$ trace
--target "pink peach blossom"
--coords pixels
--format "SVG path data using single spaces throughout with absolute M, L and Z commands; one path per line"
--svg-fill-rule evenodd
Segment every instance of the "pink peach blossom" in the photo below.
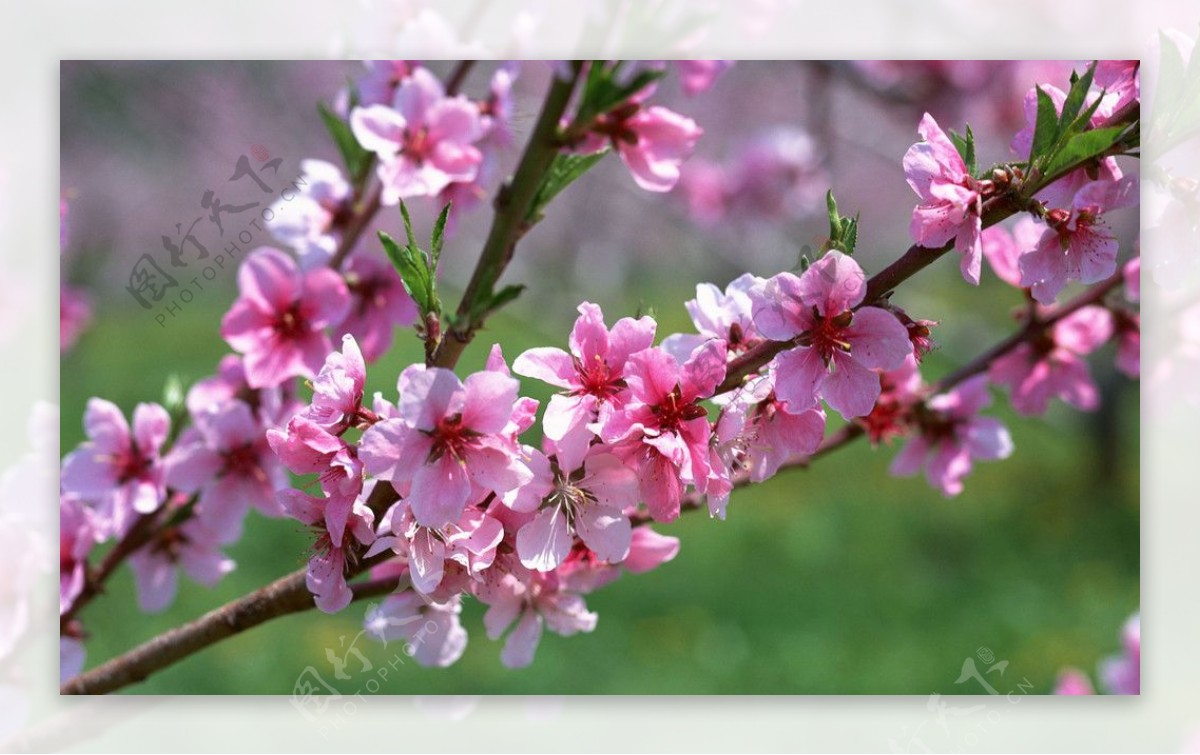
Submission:
M 1089 284 L 1097 283 L 1113 275 L 1117 270 L 1118 243 L 1104 221 L 1103 214 L 1110 210 L 1136 205 L 1138 198 L 1136 178 L 1131 177 L 1113 181 L 1095 181 L 1084 186 L 1073 198 L 1070 211 L 1051 212 L 1046 216 L 1049 224 L 1035 248 L 1020 257 L 1021 285 L 1031 288 L 1032 295 L 1040 303 L 1051 304 L 1071 280 Z
M 243 354 L 247 383 L 253 388 L 273 387 L 294 376 L 313 377 L 332 348 L 325 328 L 338 325 L 350 307 L 350 297 L 342 277 L 329 269 L 321 268 L 302 273 L 288 255 L 273 248 L 260 248 L 249 255 L 238 271 L 239 298 L 222 319 L 221 334 L 234 350 Z
M 926 402 L 925 411 L 917 414 L 917 435 L 911 439 L 893 461 L 891 471 L 894 475 L 911 476 L 924 467 L 928 483 L 948 497 L 959 495 L 963 489 L 962 479 L 971 471 L 973 461 L 1005 459 L 1012 453 L 1013 443 L 1007 430 L 997 419 L 978 416 L 980 411 L 991 403 L 986 375 L 977 375 L 949 392 L 938 395 Z
M 362 354 L 366 361 L 373 362 L 382 357 L 391 347 L 396 329 L 411 326 L 417 319 L 417 308 L 392 265 L 381 259 L 361 253 L 352 257 L 346 267 L 345 279 L 351 301 L 347 315 L 338 328 L 339 333 L 352 335 L 361 347 Z
M 754 322 L 767 339 L 796 342 L 796 346 L 777 355 L 770 365 L 777 398 L 787 404 L 790 412 L 799 413 L 816 406 L 820 397 L 847 419 L 869 414 L 881 390 L 875 369 L 896 369 L 913 350 L 906 328 L 889 311 L 876 307 L 859 307 L 866 292 L 865 275 L 856 260 L 835 250 L 828 252 L 799 277 L 789 273 L 780 273 L 752 291 Z
M 166 481 L 176 490 L 188 493 L 199 492 L 198 504 L 207 521 L 209 530 L 223 542 L 232 542 L 240 537 L 243 521 L 251 505 L 267 516 L 278 517 L 283 513 L 275 499 L 275 491 L 287 486 L 287 476 L 269 445 L 264 432 L 249 406 L 242 401 L 232 400 L 193 416 L 194 427 L 184 431 L 165 461 Z
M 914 144 L 903 157 L 903 164 L 908 183 L 920 198 L 920 204 L 914 209 L 910 232 L 914 241 L 924 247 L 939 248 L 953 240 L 955 249 L 962 254 L 961 271 L 967 281 L 977 285 L 979 281 L 981 254 L 981 225 L 982 199 L 977 182 L 968 172 L 962 157 L 931 115 L 926 112 L 917 130 L 924 141 Z
M 529 482 L 533 475 L 501 435 L 512 418 L 518 390 L 518 381 L 493 371 L 478 372 L 461 381 L 452 371 L 415 364 L 405 369 L 398 379 L 398 418 L 379 422 L 364 433 L 359 449 L 367 471 L 380 479 L 389 480 L 398 491 L 411 484 L 408 496 L 416 522 L 426 527 L 440 527 L 458 520 L 467 504 L 481 500 L 488 492 L 503 495 Z
M 1099 395 L 1083 356 L 1090 353 L 1107 341 L 1113 333 L 1113 321 L 1109 310 L 1098 306 L 1087 306 L 1055 324 L 1052 329 L 1033 342 L 1024 343 L 994 361 L 988 373 L 993 381 L 1010 389 L 1013 408 L 1020 414 L 1039 415 L 1046 411 L 1050 399 L 1056 397 L 1081 410 L 1094 410 L 1099 402 Z
M 473 181 L 483 156 L 476 144 L 484 134 L 478 109 L 463 96 L 447 97 L 440 81 L 424 68 L 418 68 L 400 83 L 390 106 L 378 104 L 355 108 L 350 115 L 350 125 L 360 144 L 379 158 L 378 176 L 383 185 L 382 199 L 385 205 L 395 205 L 403 198 L 437 195 L 453 181 Z
M 711 339 L 700 346 L 682 363 L 661 348 L 649 348 L 631 355 L 626 368 L 626 378 L 630 394 L 629 401 L 622 407 L 604 406 L 594 427 L 601 439 L 638 470 L 642 498 L 654 518 L 659 521 L 671 521 L 678 516 L 684 487 L 691 484 L 703 493 L 708 487 L 711 471 L 709 445 L 712 430 L 705 409 L 699 402 L 709 398 L 725 376 L 726 358 L 724 342 Z
M 108 536 L 123 534 L 135 515 L 152 513 L 160 507 L 166 496 L 163 463 L 159 454 L 169 434 L 170 418 L 166 410 L 157 404 L 141 403 L 134 408 L 132 430 L 118 407 L 104 399 L 92 398 L 88 403 L 83 423 L 88 439 L 68 455 L 62 462 L 61 482 L 62 490 L 97 505 L 97 515 L 101 530 Z
M 587 426 L 596 420 L 598 410 L 605 405 L 621 407 L 627 395 L 625 373 L 630 355 L 652 346 L 657 323 L 649 317 L 619 319 L 610 330 L 606 327 L 600 306 L 584 301 L 578 308 L 579 314 L 569 338 L 570 353 L 557 348 L 539 347 L 524 352 L 514 361 L 513 368 L 517 374 L 537 379 L 564 390 L 566 394 L 556 394 L 549 401 L 543 419 L 544 434 L 561 448 L 569 448 L 578 457 L 594 436 Z

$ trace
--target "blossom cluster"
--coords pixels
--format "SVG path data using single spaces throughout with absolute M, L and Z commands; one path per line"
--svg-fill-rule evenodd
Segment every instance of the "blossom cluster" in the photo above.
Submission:
M 309 160 L 299 213 L 272 229 L 296 254 L 263 247 L 248 254 L 238 271 L 239 296 L 222 319 L 220 333 L 233 351 L 176 406 L 138 404 L 130 420 L 111 402 L 92 398 L 83 421 L 88 439 L 61 462 L 61 615 L 70 618 L 90 586 L 89 558 L 96 544 L 147 535 L 130 557 L 143 610 L 162 610 L 174 598 L 179 570 L 208 585 L 234 567 L 222 550 L 240 537 L 248 511 L 300 521 L 314 532 L 306 583 L 321 611 L 340 612 L 356 597 L 350 580 L 364 570 L 399 587 L 367 616 L 367 628 L 382 639 L 405 638 L 422 664 L 449 666 L 466 650 L 461 604 L 468 595 L 488 606 L 483 625 L 490 639 L 506 638 L 500 659 L 510 667 L 529 665 L 544 630 L 564 635 L 593 631 L 597 621 L 585 598 L 625 573 L 644 573 L 676 557 L 680 542 L 650 528 L 699 506 L 724 519 L 734 487 L 763 481 L 822 450 L 830 417 L 880 442 L 906 439 L 891 468 L 897 476 L 924 472 L 931 486 L 948 496 L 959 495 L 974 462 L 1006 458 L 1014 449 L 1007 429 L 987 414 L 991 383 L 1008 388 L 1017 412 L 1041 415 L 1054 397 L 1083 410 L 1096 407 L 1099 397 L 1083 357 L 1115 339 L 1119 368 L 1137 375 L 1137 260 L 1126 264 L 1124 303 L 1098 299 L 1070 309 L 1031 309 L 1028 337 L 963 381 L 928 384 L 920 373 L 935 322 L 916 318 L 871 288 L 852 248 L 830 248 L 799 270 L 763 278 L 747 273 L 722 288 L 704 282 L 686 305 L 695 332 L 662 334 L 654 317 L 621 318 L 609 325 L 599 304 L 583 301 L 565 347 L 532 347 L 508 362 L 496 344 L 483 369 L 464 377 L 434 364 L 412 364 L 398 373 L 395 393 L 367 395 L 367 369 L 390 349 L 397 327 L 429 336 L 400 275 L 386 259 L 343 247 L 362 189 L 331 164 Z M 1102 214 L 1136 200 L 1136 184 L 1108 157 L 1096 171 L 1079 170 L 1047 187 L 1013 230 L 983 229 L 983 202 L 1003 189 L 998 178 L 975 177 L 953 141 L 927 114 L 903 165 L 918 199 L 911 229 L 917 243 L 936 248 L 952 243 L 962 255 L 963 276 L 977 284 L 984 255 L 1000 277 L 1050 305 L 1068 281 L 1099 282 L 1116 274 L 1116 243 L 1103 224 Z M 413 61 L 374 63 L 344 101 L 350 131 L 373 160 L 382 202 L 477 193 L 498 146 L 510 144 L 514 67 L 498 67 L 483 101 L 452 93 L 425 68 Z M 565 119 L 563 148 L 583 152 L 612 147 L 646 191 L 672 189 L 701 131 L 692 120 L 651 103 L 652 83 L 597 114 Z M 1103 123 L 1131 96 L 1122 69 L 1096 75 L 1105 99 L 1095 116 Z M 683 71 L 688 91 L 704 89 L 723 67 L 716 65 Z M 539 381 L 556 390 L 545 406 L 521 393 L 519 377 Z M 297 379 L 306 380 L 312 395 L 301 399 Z
M 1125 176 L 1114 156 L 1101 157 L 1092 165 L 1081 166 L 1054 181 L 1036 195 L 1037 203 L 1025 218 L 1031 224 L 1007 237 L 1004 228 L 982 229 L 983 202 L 1011 178 L 1003 169 L 984 179 L 971 175 L 962 154 L 933 117 L 926 112 L 918 128 L 922 141 L 912 146 L 903 161 L 908 182 L 921 201 L 914 210 L 910 230 L 914 242 L 933 249 L 951 243 L 962 256 L 961 267 L 965 280 L 978 285 L 986 237 L 996 251 L 987 255 L 1002 279 L 1028 290 L 1041 304 L 1051 304 L 1071 281 L 1094 285 L 1116 273 L 1118 243 L 1104 219 L 1107 212 L 1138 204 L 1137 176 Z M 1085 105 L 1095 106 L 1090 125 L 1095 128 L 1107 127 L 1118 113 L 1139 98 L 1137 61 L 1102 61 L 1096 66 L 1093 86 Z M 1047 83 L 1030 90 L 1025 98 L 1026 126 L 1013 137 L 1010 149 L 1021 159 L 1030 160 L 1038 114 L 1038 91 L 1046 94 L 1061 113 L 1068 94 Z

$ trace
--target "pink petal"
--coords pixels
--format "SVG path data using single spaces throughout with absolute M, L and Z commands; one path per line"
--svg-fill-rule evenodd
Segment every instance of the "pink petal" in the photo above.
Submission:
M 852 356 L 835 352 L 833 356 L 834 368 L 825 379 L 821 388 L 821 393 L 826 402 L 846 419 L 868 415 L 871 411 L 881 392 L 879 375 L 863 366 Z
M 629 553 L 631 538 L 631 525 L 629 519 L 622 515 L 620 511 L 596 504 L 582 506 L 576 513 L 575 526 L 579 536 L 587 546 L 591 550 L 602 560 L 612 563 L 622 562 Z
M 511 419 L 513 407 L 518 395 L 519 385 L 517 380 L 499 373 L 483 371 L 474 373 L 467 378 L 464 384 L 465 394 L 465 402 L 462 412 L 464 426 L 482 434 L 495 434 L 501 432 Z
M 553 571 L 565 560 L 571 549 L 573 542 L 566 519 L 560 506 L 554 506 L 542 510 L 518 531 L 516 541 L 517 551 L 522 564 L 531 569 L 543 572 Z
M 501 660 L 504 666 L 511 668 L 523 668 L 528 666 L 532 663 L 542 632 L 542 618 L 532 610 L 526 610 L 517 625 L 509 635 L 501 654 Z
M 365 150 L 387 157 L 394 156 L 398 151 L 404 139 L 404 131 L 408 124 L 404 116 L 387 106 L 378 104 L 365 107 L 356 108 L 351 112 L 349 122 L 355 138 Z
M 833 317 L 858 305 L 863 299 L 866 289 L 866 276 L 862 269 L 853 258 L 836 250 L 831 250 L 810 266 L 800 277 L 799 295 L 805 307 L 815 307 L 822 316 Z
M 816 349 L 800 347 L 782 353 L 776 356 L 770 366 L 770 373 L 774 381 L 777 398 L 787 404 L 789 412 L 797 413 L 815 407 L 818 401 L 817 390 L 826 378 L 828 370 Z
M 413 478 L 409 499 L 414 516 L 418 523 L 425 527 L 440 528 L 460 518 L 471 492 L 471 481 L 467 471 L 453 456 L 447 454 L 435 461 L 421 465 Z
M 241 298 L 248 300 L 261 310 L 279 312 L 287 309 L 300 295 L 299 270 L 290 256 L 275 248 L 261 247 L 248 256 L 238 271 L 238 281 Z
M 632 573 L 638 574 L 650 571 L 671 560 L 677 555 L 680 545 L 679 538 L 662 535 L 645 526 L 634 528 L 631 537 L 630 551 L 622 566 Z
M 576 372 L 571 356 L 561 349 L 549 347 L 540 347 L 527 350 L 519 355 L 513 363 L 513 372 L 526 377 L 530 377 L 560 388 L 572 388 Z
M 846 338 L 851 344 L 851 354 L 854 360 L 864 367 L 873 369 L 892 370 L 899 368 L 912 352 L 912 346 L 905 328 L 894 315 L 884 309 L 873 307 L 864 307 L 855 312 L 850 326 L 845 331 Z

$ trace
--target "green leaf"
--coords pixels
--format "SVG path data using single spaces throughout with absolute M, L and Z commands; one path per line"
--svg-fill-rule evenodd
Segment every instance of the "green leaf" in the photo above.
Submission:
M 472 312 L 472 319 L 477 322 L 518 298 L 521 293 L 525 290 L 526 286 L 522 284 L 507 286 L 478 303 Z
M 358 144 L 348 123 L 323 104 L 319 102 L 318 107 L 320 116 L 324 124 L 340 154 L 351 182 L 355 185 L 360 185 L 370 167 L 372 155 Z
M 452 205 L 449 201 L 443 208 L 434 225 L 431 241 L 431 257 L 430 262 L 431 272 L 436 273 L 440 258 L 443 246 L 445 229 Z
M 422 256 L 419 260 L 412 246 L 402 247 L 386 232 L 380 231 L 378 235 L 388 257 L 399 275 L 406 290 L 424 315 L 435 310 L 435 301 L 429 268 Z
M 967 172 L 974 177 L 977 171 L 977 167 L 974 136 L 970 126 L 971 125 L 967 124 L 965 137 L 958 134 L 952 130 L 947 133 L 967 168 Z
M 857 238 L 857 228 L 858 222 L 857 218 L 848 218 L 840 215 L 832 190 L 828 190 L 827 195 L 827 210 L 830 229 L 829 240 L 826 249 L 838 249 L 849 255 L 853 255 Z
M 534 197 L 526 220 L 533 221 L 539 219 L 545 207 L 562 191 L 585 173 L 608 154 L 609 150 L 605 149 L 598 152 L 584 155 L 560 153 L 556 155 Z
M 1071 79 L 1071 87 L 1066 96 L 1059 121 L 1060 131 L 1075 122 L 1092 84 L 1097 63 L 1093 62 L 1081 77 L 1073 73 Z
M 405 203 L 401 199 L 399 206 L 404 224 L 408 246 L 413 249 L 417 249 L 417 245 L 414 233 L 410 214 Z
M 1058 136 L 1058 114 L 1052 99 L 1041 87 L 1037 87 L 1037 115 L 1030 156 L 1031 163 L 1045 157 Z
M 1061 150 L 1057 151 L 1044 170 L 1044 176 L 1051 178 L 1071 167 L 1085 162 L 1102 154 L 1116 143 L 1127 130 L 1127 125 L 1089 130 L 1071 137 Z

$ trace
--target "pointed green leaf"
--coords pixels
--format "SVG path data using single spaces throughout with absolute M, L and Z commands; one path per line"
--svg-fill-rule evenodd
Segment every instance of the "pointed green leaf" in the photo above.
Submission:
M 1037 87 L 1037 115 L 1030 156 L 1031 163 L 1047 156 L 1047 152 L 1054 143 L 1058 135 L 1058 114 L 1052 99 L 1041 87 Z
M 351 182 L 358 186 L 365 177 L 371 162 L 371 153 L 360 146 L 354 136 L 348 123 L 322 103 L 318 103 L 318 108 L 320 116 L 335 145 L 338 150 Z
M 431 254 L 430 263 L 431 273 L 436 275 L 444 240 L 444 233 L 450 211 L 453 203 L 448 202 L 443 208 L 434 225 L 431 241 Z
M 977 173 L 977 168 L 974 137 L 970 125 L 966 124 L 966 136 L 959 135 L 951 129 L 948 133 L 948 135 L 966 166 L 968 173 L 973 176 Z
M 559 153 L 554 159 L 535 195 L 527 219 L 531 221 L 538 219 L 547 205 L 564 189 L 588 171 L 610 151 L 605 149 L 595 153 L 582 155 Z
M 1114 145 L 1127 130 L 1126 126 L 1118 126 L 1091 130 L 1073 136 L 1054 156 L 1047 164 L 1044 172 L 1047 177 L 1053 177 L 1072 166 L 1076 166 L 1102 154 Z
M 518 298 L 525 289 L 526 285 L 508 285 L 478 304 L 472 314 L 473 319 L 478 322 Z
M 1065 128 L 1075 121 L 1085 100 L 1094 78 L 1096 64 L 1094 60 L 1082 76 L 1072 75 L 1072 85 L 1065 99 L 1059 122 L 1060 130 Z
M 402 247 L 385 232 L 380 231 L 378 235 L 388 257 L 399 275 L 406 290 L 424 314 L 435 310 L 435 303 L 429 270 L 423 259 L 419 261 L 412 247 Z
M 406 205 L 403 200 L 400 200 L 399 205 L 400 210 L 404 224 L 408 246 L 412 249 L 417 249 L 417 245 L 409 212 Z

